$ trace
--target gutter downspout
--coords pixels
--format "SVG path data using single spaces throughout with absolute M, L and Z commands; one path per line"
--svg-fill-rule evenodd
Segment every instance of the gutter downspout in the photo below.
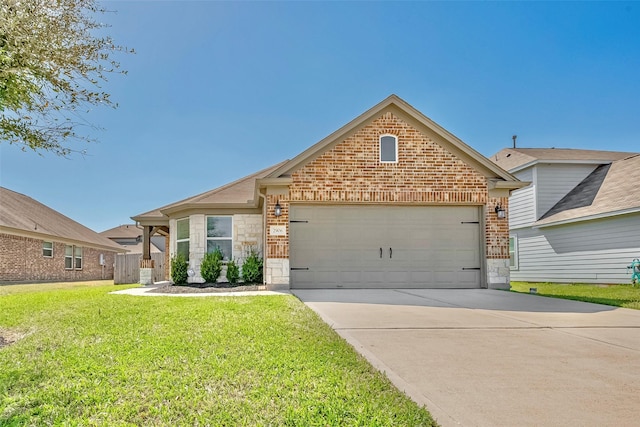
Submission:
M 267 286 L 266 285 L 266 265 L 267 235 L 267 202 L 266 195 L 258 192 L 259 197 L 263 199 L 263 233 L 262 237 L 263 257 L 263 285 Z

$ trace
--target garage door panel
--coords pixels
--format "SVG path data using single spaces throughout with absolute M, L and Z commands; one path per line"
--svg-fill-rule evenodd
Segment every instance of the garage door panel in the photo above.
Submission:
M 480 246 L 481 237 L 478 207 L 434 207 L 329 206 L 291 205 L 290 245 L 291 261 L 291 287 L 298 288 L 346 287 L 352 288 L 407 287 L 419 288 L 442 287 L 479 287 L 481 283 L 480 270 L 461 270 L 465 268 L 480 268 L 481 257 Z M 296 270 L 301 267 L 309 270 Z

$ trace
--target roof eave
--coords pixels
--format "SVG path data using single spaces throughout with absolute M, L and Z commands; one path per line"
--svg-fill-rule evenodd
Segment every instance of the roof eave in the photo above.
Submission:
M 254 209 L 259 207 L 255 200 L 249 200 L 245 203 L 189 203 L 160 210 L 165 216 L 169 217 L 183 211 L 194 210 L 219 209 Z
M 95 242 L 92 242 L 55 235 L 43 233 L 10 227 L 4 226 L 0 226 L 0 233 L 3 233 L 25 237 L 41 240 L 49 240 L 86 247 L 115 252 L 130 252 L 116 243 L 112 247 L 112 245 L 103 244 Z
M 640 213 L 640 206 L 616 211 L 605 212 L 560 220 L 555 220 L 551 217 L 545 220 L 535 222 L 532 227 L 535 229 L 551 227 L 580 222 L 601 219 L 612 217 L 636 213 Z

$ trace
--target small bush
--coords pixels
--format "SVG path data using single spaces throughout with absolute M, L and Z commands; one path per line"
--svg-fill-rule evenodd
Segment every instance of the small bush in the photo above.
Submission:
M 205 254 L 205 256 L 201 264 L 200 270 L 202 278 L 208 283 L 216 283 L 219 276 L 220 276 L 222 269 L 222 264 L 223 254 L 219 248 L 215 248 L 217 249 L 213 252 Z
M 246 283 L 262 283 L 263 279 L 263 260 L 261 256 L 256 252 L 252 250 L 249 255 L 245 260 L 242 266 L 242 277 Z
M 171 262 L 171 278 L 175 285 L 179 285 L 187 283 L 188 273 L 188 263 L 183 254 L 177 254 L 172 257 Z
M 236 262 L 232 260 L 227 263 L 227 270 L 226 274 L 227 280 L 231 285 L 236 285 L 238 282 L 240 275 L 239 266 L 235 263 Z

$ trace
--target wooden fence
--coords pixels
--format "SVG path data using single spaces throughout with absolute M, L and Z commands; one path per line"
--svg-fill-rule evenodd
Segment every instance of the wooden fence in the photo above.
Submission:
M 139 283 L 140 275 L 140 261 L 142 257 L 142 254 L 117 254 L 115 259 L 114 278 L 114 284 L 120 284 Z M 152 253 L 151 257 L 154 261 L 154 267 L 153 278 L 154 282 L 163 281 L 165 280 L 164 264 L 164 253 Z

